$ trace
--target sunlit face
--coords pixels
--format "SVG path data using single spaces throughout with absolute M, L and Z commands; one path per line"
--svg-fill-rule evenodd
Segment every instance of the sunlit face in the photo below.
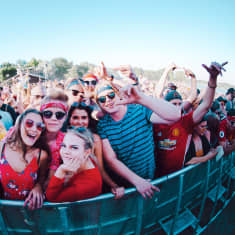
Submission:
M 180 107 L 182 104 L 182 100 L 178 99 L 174 99 L 169 102 L 178 107 Z
M 74 159 L 80 159 L 80 166 L 83 166 L 87 159 L 89 151 L 85 149 L 85 141 L 81 138 L 75 134 L 71 132 L 67 132 L 63 140 L 63 142 L 61 146 L 60 153 L 62 159 L 65 164 Z
M 83 78 L 84 83 L 85 87 L 88 91 L 93 92 L 97 83 L 97 80 L 95 78 L 89 77 L 85 77 L 87 78 Z
M 114 92 L 115 91 L 111 89 L 107 89 L 98 94 L 97 99 L 97 101 L 102 110 L 103 110 L 108 113 L 112 114 L 118 112 L 120 108 L 120 106 L 116 104 L 120 99 Z M 100 101 L 103 100 L 103 102 Z
M 196 129 L 194 129 L 197 134 L 200 135 L 204 135 L 206 131 L 207 127 L 207 121 L 204 121 L 200 123 L 194 128 Z
M 28 113 L 23 119 L 20 127 L 21 137 L 25 145 L 29 146 L 33 146 L 35 143 L 39 138 L 43 130 L 44 126 L 43 121 L 40 115 L 35 113 Z
M 85 127 L 87 128 L 89 124 L 89 119 L 87 111 L 82 109 L 75 109 L 72 113 L 70 120 L 70 125 L 76 127 Z
M 62 128 L 63 124 L 65 121 L 67 115 L 66 114 L 64 110 L 60 108 L 56 107 L 49 107 L 51 108 L 44 109 L 43 112 L 43 120 L 45 124 L 47 133 L 48 132 L 52 132 L 53 133 L 57 132 Z
M 226 106 L 225 102 L 221 101 L 220 104 L 221 109 L 225 109 L 225 104 Z
M 70 88 L 66 90 L 66 94 L 68 95 L 69 99 L 68 103 L 71 105 L 72 104 L 75 102 L 81 102 L 81 101 L 84 96 L 84 92 L 81 86 L 82 85 L 76 84 L 70 87 Z

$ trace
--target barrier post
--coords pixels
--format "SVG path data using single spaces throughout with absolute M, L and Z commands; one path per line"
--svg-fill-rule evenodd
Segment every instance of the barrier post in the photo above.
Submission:
M 176 209 L 175 215 L 173 219 L 171 227 L 170 232 L 171 235 L 174 233 L 174 228 L 177 217 L 178 219 L 179 210 L 180 212 L 181 202 L 183 189 L 183 185 L 184 181 L 183 183 L 184 178 L 184 174 L 181 174 L 179 177 L 180 182 L 179 184 L 178 199 Z

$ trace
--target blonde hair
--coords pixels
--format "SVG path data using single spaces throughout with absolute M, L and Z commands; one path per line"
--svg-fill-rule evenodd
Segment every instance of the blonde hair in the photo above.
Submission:
M 57 100 L 63 102 L 67 104 L 68 100 L 68 96 L 66 95 L 62 89 L 57 88 L 53 88 L 48 90 L 48 94 L 44 97 L 41 103 L 41 105 L 46 103 L 50 100 Z
M 86 148 L 84 149 L 93 149 L 94 144 L 94 140 L 93 135 L 91 132 L 91 131 L 84 127 L 74 128 L 72 127 L 67 130 L 67 133 L 72 133 L 79 137 L 79 138 L 83 139 L 85 143 L 84 147 Z

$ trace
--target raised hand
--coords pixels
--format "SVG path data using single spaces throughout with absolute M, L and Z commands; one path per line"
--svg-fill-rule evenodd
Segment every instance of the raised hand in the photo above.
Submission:
M 195 78 L 196 77 L 194 73 L 189 69 L 183 68 L 186 76 L 190 76 L 191 78 Z
M 106 68 L 103 62 L 102 60 L 101 63 L 99 67 L 95 68 L 95 72 L 94 72 L 96 76 L 102 79 L 104 79 L 110 81 L 112 80 L 112 77 L 109 76 Z
M 204 64 L 201 65 L 208 71 L 208 72 L 211 76 L 212 77 L 216 77 L 220 74 L 222 77 L 222 70 L 225 71 L 226 71 L 223 67 L 229 62 L 225 62 L 221 64 L 220 64 L 216 62 L 212 62 L 210 66 L 211 67 L 209 67 Z
M 179 68 L 173 61 L 172 63 L 168 65 L 167 70 L 170 71 L 174 71 L 174 70 Z
M 141 93 L 137 87 L 132 85 L 129 85 L 124 87 L 120 89 L 119 88 L 119 93 L 120 101 L 118 103 L 119 105 L 128 104 L 133 104 L 138 103 L 138 102 L 141 97 Z
M 113 68 L 114 71 L 120 71 L 122 75 L 131 79 L 136 82 L 138 82 L 138 78 L 134 72 L 133 71 L 130 65 L 121 65 L 121 66 Z

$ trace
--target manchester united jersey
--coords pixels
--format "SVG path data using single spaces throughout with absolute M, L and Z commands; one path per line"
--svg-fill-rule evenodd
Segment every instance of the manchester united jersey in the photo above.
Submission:
M 192 114 L 193 116 L 193 112 L 185 115 L 181 117 L 179 121 L 171 125 L 154 125 L 154 132 L 155 152 L 155 156 L 157 167 L 157 175 L 158 177 L 166 175 L 176 171 L 182 169 L 184 163 L 184 159 L 186 152 L 187 147 L 189 144 L 191 139 L 191 135 L 193 131 L 194 124 Z

